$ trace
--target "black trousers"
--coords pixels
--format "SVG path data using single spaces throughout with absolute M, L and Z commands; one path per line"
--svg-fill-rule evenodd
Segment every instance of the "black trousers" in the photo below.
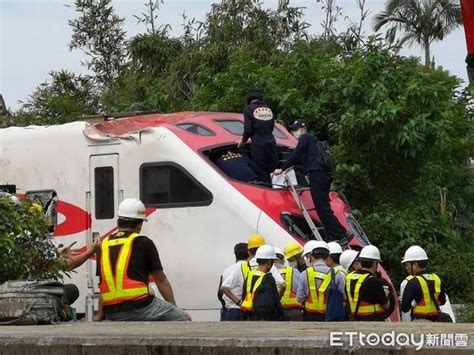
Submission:
M 310 188 L 312 199 L 319 217 L 326 230 L 327 234 L 336 240 L 342 239 L 345 235 L 346 231 L 335 216 L 333 210 L 331 209 L 329 197 L 330 188 L 332 180 L 331 176 L 325 172 L 318 171 L 310 173 Z
M 266 141 L 262 141 L 252 142 L 251 147 L 251 159 L 258 168 L 265 174 L 264 178 L 266 182 L 271 183 L 271 179 L 270 174 L 276 169 L 277 163 L 276 141 L 267 140 Z

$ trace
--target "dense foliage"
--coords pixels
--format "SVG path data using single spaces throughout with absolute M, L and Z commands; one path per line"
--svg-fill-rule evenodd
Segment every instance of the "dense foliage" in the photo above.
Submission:
M 61 122 L 74 119 L 75 112 L 91 113 L 100 108 L 109 112 L 129 110 L 133 108 L 166 112 L 190 109 L 199 110 L 242 111 L 247 90 L 257 87 L 265 91 L 267 100 L 283 123 L 288 123 L 300 117 L 307 120 L 310 128 L 317 136 L 331 141 L 337 166 L 337 186 L 343 187 L 371 241 L 381 247 L 384 263 L 396 284 L 404 277 L 400 261 L 407 246 L 418 244 L 426 248 L 432 259 L 431 265 L 445 281 L 455 302 L 468 301 L 467 295 L 474 294 L 474 243 L 473 234 L 474 204 L 473 173 L 467 166 L 468 158 L 474 156 L 473 117 L 470 91 L 463 89 L 460 81 L 441 68 L 433 69 L 421 65 L 417 59 L 400 57 L 378 38 L 361 38 L 361 25 L 339 35 L 326 28 L 324 37 L 310 37 L 306 31 L 308 25 L 302 19 L 303 10 L 289 6 L 287 0 L 276 10 L 270 10 L 253 0 L 229 0 L 213 6 L 203 23 L 185 19 L 183 37 L 172 38 L 165 27 L 153 26 L 153 30 L 132 38 L 123 53 L 126 60 L 113 70 L 107 85 L 89 90 L 80 82 L 76 82 L 77 90 L 68 91 L 64 88 L 57 92 L 40 86 L 25 106 L 38 123 Z M 101 72 L 97 72 L 98 82 L 103 83 Z
M 47 232 L 47 222 L 42 212 L 26 201 L 19 206 L 15 204 L 8 198 L 0 196 L 0 251 L 0 283 L 6 280 L 12 279 L 41 278 L 56 278 L 60 277 L 61 265 L 57 262 L 58 254 L 49 234 Z

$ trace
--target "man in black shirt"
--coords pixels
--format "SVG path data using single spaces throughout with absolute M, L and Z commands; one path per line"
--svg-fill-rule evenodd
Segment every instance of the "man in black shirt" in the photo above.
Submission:
M 440 311 L 439 306 L 446 304 L 446 294 L 444 285 L 439 276 L 427 270 L 428 258 L 426 251 L 419 246 L 415 245 L 408 248 L 402 261 L 409 275 L 402 283 L 401 292 L 402 299 L 401 304 L 401 311 L 404 313 L 410 313 L 412 321 L 422 320 L 435 321 L 439 320 Z
M 250 137 L 251 141 L 251 159 L 257 166 L 261 170 L 265 172 L 264 182 L 271 183 L 270 175 L 276 167 L 277 156 L 276 143 L 273 133 L 275 123 L 274 114 L 268 105 L 263 102 L 263 95 L 257 91 L 251 91 L 248 96 L 248 105 L 244 110 L 244 131 L 242 139 L 238 147 L 243 147 Z
M 99 312 L 98 318 L 104 318 L 114 321 L 139 321 L 182 320 L 191 319 L 187 313 L 177 308 L 172 288 L 163 270 L 157 249 L 152 241 L 148 238 L 139 234 L 142 227 L 143 221 L 147 221 L 145 207 L 141 201 L 136 199 L 126 199 L 119 205 L 118 216 L 118 232 L 107 237 L 101 242 L 100 249 L 97 253 L 97 272 L 100 277 L 101 308 L 103 312 Z M 150 275 L 153 278 L 164 300 L 156 297 L 149 293 L 148 284 Z
M 241 181 L 250 183 L 251 182 L 257 182 L 265 180 L 266 173 L 260 170 L 257 165 L 246 156 L 239 153 L 229 151 L 223 155 L 216 161 L 216 165 L 227 175 L 231 178 Z
M 351 318 L 356 321 L 384 321 L 389 314 L 390 308 L 390 302 L 388 298 L 389 292 L 387 287 L 377 273 L 378 265 L 380 261 L 380 254 L 379 249 L 372 245 L 368 245 L 362 249 L 359 257 L 362 267 L 361 269 L 347 275 L 346 280 L 346 294 L 350 311 Z
M 306 123 L 301 120 L 297 120 L 290 128 L 292 134 L 298 139 L 298 143 L 293 153 L 283 165 L 282 169 L 278 169 L 274 172 L 277 176 L 284 170 L 297 164 L 301 164 L 304 172 L 309 176 L 311 196 L 318 215 L 328 234 L 332 240 L 336 241 L 342 245 L 346 244 L 350 241 L 352 234 L 346 231 L 335 216 L 330 204 L 329 194 L 332 180 L 331 173 L 328 167 L 322 165 L 318 157 L 319 153 L 318 144 L 316 137 L 308 133 Z

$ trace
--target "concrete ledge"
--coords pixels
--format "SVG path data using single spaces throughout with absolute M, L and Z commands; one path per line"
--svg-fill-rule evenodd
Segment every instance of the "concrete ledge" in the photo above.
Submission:
M 35 354 L 33 355 L 80 354 L 104 355 L 141 354 L 272 354 L 308 354 L 308 351 L 329 354 L 444 354 L 446 351 L 472 355 L 474 351 L 474 324 L 408 323 L 348 323 L 230 322 L 162 322 L 153 323 L 149 322 L 119 323 L 106 322 L 94 323 L 75 322 L 51 326 L 34 326 L 0 327 L 0 354 L 4 355 Z M 387 346 L 380 344 L 372 346 L 367 343 L 367 339 L 359 338 L 359 332 L 369 335 L 374 334 L 371 339 L 393 332 L 394 337 L 403 333 L 413 337 L 419 345 L 423 338 L 423 347 L 416 352 L 416 345 L 403 345 Z M 354 332 L 352 346 L 349 342 L 349 336 L 340 336 L 341 346 L 330 346 L 330 332 Z M 466 346 L 456 346 L 456 334 L 467 336 Z M 451 333 L 453 344 L 442 343 L 442 334 L 446 334 L 449 343 Z M 427 341 L 435 339 L 437 334 L 438 345 L 430 346 Z M 406 338 L 402 336 L 402 343 L 406 343 Z

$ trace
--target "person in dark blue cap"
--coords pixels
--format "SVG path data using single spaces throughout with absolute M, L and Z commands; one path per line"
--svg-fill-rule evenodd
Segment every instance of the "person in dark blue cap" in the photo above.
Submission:
M 293 153 L 284 163 L 281 169 L 277 169 L 273 172 L 278 176 L 284 170 L 298 163 L 302 165 L 304 170 L 309 177 L 311 195 L 318 215 L 330 239 L 338 242 L 342 245 L 347 244 L 352 237 L 351 233 L 346 231 L 335 216 L 330 204 L 329 193 L 332 180 L 331 173 L 331 167 L 322 157 L 319 150 L 322 147 L 315 136 L 308 133 L 306 123 L 302 120 L 296 120 L 289 128 L 293 136 L 298 139 L 298 143 Z
M 271 184 L 271 174 L 276 167 L 277 158 L 276 143 L 273 133 L 275 122 L 274 114 L 268 105 L 264 103 L 262 93 L 258 91 L 251 91 L 248 95 L 247 101 L 248 105 L 243 112 L 244 118 L 244 131 L 242 139 L 238 147 L 241 148 L 251 138 L 250 152 L 252 161 L 262 170 L 266 173 L 264 181 Z

